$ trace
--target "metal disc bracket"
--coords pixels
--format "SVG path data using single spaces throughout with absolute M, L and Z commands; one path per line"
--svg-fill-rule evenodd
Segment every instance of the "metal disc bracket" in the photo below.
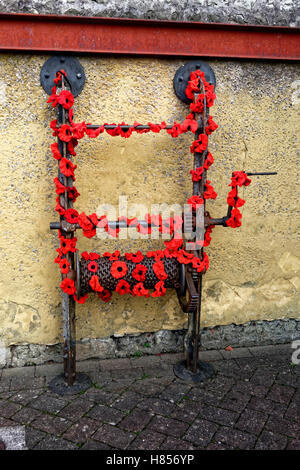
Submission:
M 190 75 L 192 71 L 200 70 L 204 72 L 206 81 L 214 85 L 214 89 L 216 85 L 216 80 L 215 75 L 212 68 L 206 63 L 199 60 L 195 60 L 187 63 L 179 68 L 176 72 L 173 80 L 173 84 L 175 93 L 180 100 L 188 104 L 192 101 L 186 96 L 185 91 L 188 85 L 190 79 Z
M 49 96 L 51 95 L 52 89 L 54 85 L 53 81 L 56 77 L 56 73 L 62 69 L 66 72 L 68 82 L 71 88 L 72 93 L 75 97 L 79 95 L 84 87 L 85 81 L 85 73 L 83 68 L 79 62 L 75 57 L 69 56 L 52 56 L 45 62 L 41 70 L 40 75 L 40 81 L 43 88 Z

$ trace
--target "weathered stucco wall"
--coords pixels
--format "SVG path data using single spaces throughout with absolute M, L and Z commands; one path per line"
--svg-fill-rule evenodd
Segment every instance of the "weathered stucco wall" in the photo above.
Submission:
M 293 0 L 150 0 L 146 2 L 142 0 L 54 0 L 0 0 L 0 11 L 45 14 L 56 14 L 113 17 L 122 17 L 152 19 L 233 23 L 244 23 L 255 24 L 299 26 L 300 19 L 298 2 Z
M 219 196 L 216 201 L 210 201 L 207 206 L 213 217 L 225 216 L 228 187 L 232 170 L 241 169 L 256 171 L 278 170 L 278 176 L 254 178 L 252 184 L 240 194 L 247 201 L 243 209 L 243 226 L 239 229 L 215 227 L 209 252 L 211 267 L 205 278 L 202 326 L 241 324 L 254 320 L 269 320 L 299 317 L 300 268 L 298 202 L 298 169 L 299 99 L 296 92 L 299 87 L 299 65 L 219 61 L 208 62 L 214 69 L 217 80 L 217 98 L 212 114 L 220 127 L 210 138 L 210 149 L 216 160 L 210 171 L 210 178 Z M 5 54 L 0 56 L 0 130 L 1 148 L 0 171 L 1 186 L 0 281 L 0 339 L 5 345 L 26 343 L 51 344 L 61 342 L 60 274 L 53 262 L 58 234 L 49 232 L 49 222 L 58 220 L 54 210 L 56 196 L 52 182 L 57 170 L 49 148 L 54 139 L 48 125 L 55 115 L 46 102 L 47 97 L 39 83 L 40 69 L 47 57 Z M 75 208 L 91 213 L 103 202 L 117 204 L 119 195 L 126 195 L 129 203 L 138 202 L 148 205 L 165 202 L 183 204 L 191 192 L 189 147 L 191 136 L 185 135 L 175 139 L 163 133 L 133 136 L 129 139 L 113 138 L 107 135 L 80 141 L 77 154 L 76 186 L 81 194 Z M 174 73 L 184 61 L 174 60 L 81 57 L 80 61 L 85 69 L 87 82 L 74 107 L 76 121 L 95 122 L 141 122 L 182 121 L 189 109 L 174 96 L 172 84 Z M 126 298 L 115 295 L 110 303 L 105 304 L 92 295 L 85 305 L 77 306 L 77 338 L 102 338 L 110 335 L 180 329 L 186 326 L 186 317 L 180 310 L 175 293 L 170 293 L 161 299 Z M 117 249 L 123 252 L 139 249 L 145 250 L 161 248 L 161 242 L 150 240 L 122 240 L 115 242 L 85 239 L 79 232 L 78 249 L 103 251 Z

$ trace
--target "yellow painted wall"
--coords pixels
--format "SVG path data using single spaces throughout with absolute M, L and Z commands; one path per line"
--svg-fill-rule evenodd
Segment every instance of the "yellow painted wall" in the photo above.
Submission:
M 207 208 L 213 217 L 220 217 L 226 214 L 226 198 L 232 170 L 264 171 L 277 170 L 279 176 L 254 178 L 252 184 L 240 192 L 246 203 L 242 209 L 244 225 L 238 229 L 216 227 L 208 251 L 211 267 L 205 278 L 204 289 L 202 326 L 215 326 L 261 319 L 299 318 L 300 268 L 298 202 L 297 190 L 299 150 L 297 155 L 299 128 L 299 107 L 296 82 L 299 78 L 299 65 L 218 61 L 209 61 L 215 72 L 217 80 L 217 99 L 211 113 L 220 127 L 210 138 L 210 150 L 216 159 L 209 176 L 219 196 L 216 201 L 209 201 Z M 8 55 L 0 55 L 0 219 L 1 223 L 0 240 L 0 338 L 6 345 L 26 343 L 53 344 L 61 341 L 60 276 L 58 268 L 53 262 L 58 244 L 57 233 L 50 233 L 49 222 L 58 220 L 54 209 L 56 197 L 52 181 L 58 170 L 49 148 L 54 139 L 48 126 L 56 114 L 46 103 L 47 96 L 39 84 L 40 69 L 47 56 Z M 191 194 L 190 169 L 193 161 L 189 149 L 191 134 L 174 139 L 164 132 L 160 134 L 133 135 L 130 139 L 113 138 L 105 134 L 96 139 L 85 138 L 78 143 L 76 185 L 81 195 L 75 206 L 79 211 L 94 212 L 102 202 L 117 204 L 119 195 L 127 195 L 129 204 L 135 202 L 150 204 L 166 202 L 183 204 Z M 112 122 L 141 122 L 182 121 L 189 109 L 174 96 L 172 81 L 175 72 L 184 60 L 82 57 L 80 61 L 86 71 L 86 86 L 74 105 L 75 120 L 97 123 Z M 114 294 L 112 301 L 106 305 L 92 294 L 86 304 L 77 307 L 77 338 L 102 338 L 114 333 L 120 334 L 186 327 L 186 317 L 179 308 L 176 295 L 171 292 L 161 299 L 125 298 Z M 112 241 L 88 240 L 78 232 L 80 250 L 104 251 L 118 249 L 122 252 L 162 248 L 162 242 L 149 240 L 128 240 Z

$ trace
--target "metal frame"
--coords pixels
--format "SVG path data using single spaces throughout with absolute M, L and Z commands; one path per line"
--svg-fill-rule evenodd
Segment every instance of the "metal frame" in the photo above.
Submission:
M 169 21 L 134 19 L 25 14 L 21 13 L 0 13 L 0 50 L 39 53 L 49 52 L 53 53 L 116 54 L 155 56 L 227 58 L 296 61 L 300 61 L 300 43 L 299 38 L 300 28 L 296 27 L 246 25 L 231 24 Z

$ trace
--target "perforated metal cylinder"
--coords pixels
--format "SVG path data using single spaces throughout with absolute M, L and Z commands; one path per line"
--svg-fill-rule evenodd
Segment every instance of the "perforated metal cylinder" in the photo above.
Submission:
M 98 266 L 97 272 L 93 273 L 88 268 L 88 264 L 91 262 L 82 258 L 80 261 L 80 296 L 93 291 L 89 284 L 90 279 L 94 274 L 98 276 L 100 285 L 106 289 L 114 291 L 119 280 L 114 278 L 111 273 L 111 268 L 113 261 L 111 261 L 106 257 L 102 257 L 95 261 Z M 179 277 L 179 264 L 177 260 L 173 258 L 165 258 L 161 260 L 163 262 L 165 271 L 168 277 L 164 282 L 166 288 L 180 288 Z M 145 256 L 143 260 L 137 263 L 147 267 L 147 270 L 145 274 L 145 281 L 143 281 L 144 287 L 147 289 L 153 289 L 159 280 L 154 272 L 153 267 L 155 260 L 153 257 L 149 258 Z M 126 263 L 127 267 L 127 272 L 125 276 L 121 278 L 129 283 L 131 290 L 138 281 L 131 275 L 137 264 L 121 256 L 118 260 Z

